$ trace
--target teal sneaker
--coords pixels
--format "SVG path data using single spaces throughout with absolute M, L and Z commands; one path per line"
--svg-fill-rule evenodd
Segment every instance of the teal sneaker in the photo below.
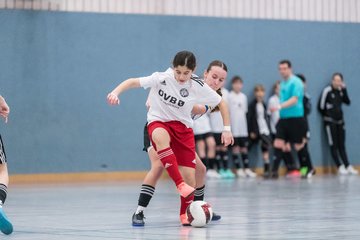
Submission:
M 227 169 L 226 172 L 227 178 L 232 179 L 236 178 L 236 175 L 229 169 Z
M 13 231 L 13 227 L 11 223 L 8 219 L 4 212 L 2 207 L 0 205 L 0 230 L 3 234 L 8 235 L 12 233 Z
M 225 170 L 224 169 L 220 169 L 219 172 L 220 175 L 222 179 L 224 179 L 228 178 Z

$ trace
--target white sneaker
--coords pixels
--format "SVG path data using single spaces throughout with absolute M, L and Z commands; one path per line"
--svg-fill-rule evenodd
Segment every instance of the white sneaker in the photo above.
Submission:
M 251 170 L 252 169 L 247 168 L 246 170 L 245 168 L 245 173 L 248 177 L 253 178 L 254 178 L 258 175 L 256 173 Z
M 237 176 L 242 178 L 246 178 L 247 176 L 243 169 L 238 169 L 237 172 Z
M 213 169 L 209 169 L 206 174 L 208 178 L 216 179 L 220 179 L 221 177 L 221 176 L 218 172 Z
M 348 173 L 354 175 L 358 175 L 359 171 L 358 173 L 358 169 L 357 171 L 352 165 L 349 165 L 347 168 Z
M 338 169 L 338 174 L 341 175 L 347 175 L 349 173 L 347 169 L 346 169 L 344 165 L 341 165 Z

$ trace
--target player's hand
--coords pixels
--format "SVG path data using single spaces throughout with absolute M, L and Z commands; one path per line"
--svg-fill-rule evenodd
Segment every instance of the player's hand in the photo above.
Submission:
M 221 141 L 223 145 L 224 143 L 224 147 L 225 146 L 233 145 L 234 143 L 234 139 L 232 133 L 229 131 L 223 131 L 221 137 Z
M 5 119 L 5 123 L 9 122 L 8 121 L 8 117 L 10 112 L 10 108 L 9 107 L 4 99 L 3 98 L 1 102 L 0 100 L 0 116 Z
M 280 111 L 281 107 L 280 104 L 279 106 L 271 107 L 270 110 L 271 113 L 275 112 Z
M 111 94 L 110 92 L 107 96 L 107 100 L 109 105 L 119 105 L 120 103 L 120 101 L 117 95 L 111 92 Z
M 251 132 L 250 135 L 251 140 L 252 139 L 256 139 L 257 135 L 255 133 Z

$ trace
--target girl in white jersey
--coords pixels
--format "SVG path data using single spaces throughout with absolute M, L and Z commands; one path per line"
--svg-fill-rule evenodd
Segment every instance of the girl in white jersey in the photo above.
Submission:
M 155 185 L 162 175 L 163 167 L 154 149 L 151 145 L 148 134 L 147 125 L 144 130 L 144 150 L 148 152 L 149 158 L 151 162 L 151 168 L 144 179 L 139 196 L 137 209 L 132 218 L 132 225 L 137 227 L 145 225 L 144 218 L 144 210 L 148 205 L 155 191 Z M 222 61 L 215 60 L 210 63 L 204 74 L 205 82 L 214 90 L 216 90 L 220 96 L 219 90 L 224 84 L 227 74 L 227 67 Z M 200 201 L 204 200 L 206 168 L 196 153 L 196 167 L 195 171 L 196 175 L 196 190 L 194 196 L 194 201 L 200 200 Z M 197 119 L 210 110 L 210 107 L 197 105 L 193 108 L 192 115 L 192 119 L 196 120 Z M 214 212 L 213 214 L 212 221 L 218 220 L 222 217 Z M 219 108 L 220 112 L 228 111 L 227 109 Z M 181 219 L 182 224 L 186 226 L 187 222 Z M 148 99 L 147 104 L 148 109 L 150 106 L 150 102 Z M 225 114 L 223 112 L 219 115 Z
M 248 103 L 247 96 L 243 93 L 241 91 L 243 87 L 243 81 L 240 76 L 234 76 L 232 80 L 232 89 L 229 95 L 228 101 L 230 113 L 231 121 L 231 126 L 235 141 L 232 150 L 232 158 L 235 166 L 237 170 L 237 175 L 240 177 L 256 177 L 256 174 L 249 168 L 248 149 L 249 141 L 248 137 L 248 133 L 247 120 L 246 115 L 248 111 Z M 240 153 L 243 163 L 243 170 L 241 167 L 239 157 Z
M 173 69 L 169 68 L 166 72 L 157 72 L 148 77 L 129 79 L 123 82 L 110 93 L 108 95 L 108 101 L 112 106 L 120 103 L 118 95 L 131 88 L 139 88 L 137 87 L 151 88 L 150 95 L 151 106 L 148 112 L 148 130 L 151 141 L 161 161 L 171 178 L 175 183 L 181 196 L 182 204 L 180 213 L 181 221 L 186 220 L 185 212 L 187 207 L 191 202 L 191 198 L 195 189 L 195 150 L 194 135 L 192 129 L 193 121 L 191 118 L 191 112 L 195 104 L 200 104 L 212 106 L 219 105 L 226 108 L 226 103 L 222 101 L 221 97 L 208 86 L 198 79 L 192 77 L 192 73 L 195 69 L 196 65 L 196 59 L 192 52 L 185 51 L 177 53 L 173 61 Z M 231 131 L 224 131 L 223 138 L 225 145 L 229 144 L 233 141 Z M 224 121 L 226 125 L 226 130 L 230 130 L 230 122 L 228 114 L 224 114 Z

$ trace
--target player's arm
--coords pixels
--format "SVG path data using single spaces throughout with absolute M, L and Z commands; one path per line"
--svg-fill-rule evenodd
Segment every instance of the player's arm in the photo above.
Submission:
M 194 105 L 194 106 L 192 110 L 192 115 L 202 115 L 208 112 L 210 108 L 206 105 L 203 105 L 198 104 Z
M 280 104 L 279 108 L 281 109 L 286 108 L 288 108 L 298 103 L 298 97 L 296 96 L 294 96 L 292 97 L 286 101 L 281 104 Z
M 228 107 L 226 102 L 222 99 L 218 106 L 223 120 L 224 130 L 223 130 L 221 138 L 222 142 L 225 146 L 232 145 L 234 144 L 234 139 L 232 135 L 230 123 L 230 116 Z
M 132 78 L 128 79 L 119 84 L 115 89 L 110 92 L 107 96 L 108 103 L 111 105 L 116 105 L 120 104 L 119 96 L 124 92 L 132 88 L 139 88 L 141 87 L 139 78 Z
M 4 98 L 0 95 L 0 116 L 4 118 L 5 120 L 5 122 L 7 122 L 8 116 L 10 112 L 10 109 L 6 102 Z

